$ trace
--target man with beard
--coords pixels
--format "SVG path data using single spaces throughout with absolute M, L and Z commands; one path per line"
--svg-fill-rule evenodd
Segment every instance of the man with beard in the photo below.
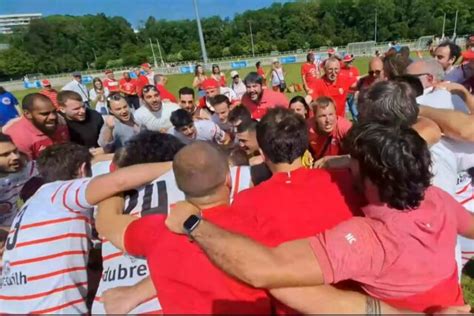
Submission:
M 97 112 L 85 106 L 79 94 L 73 91 L 61 91 L 58 95 L 59 110 L 66 122 L 71 136 L 71 141 L 89 148 L 94 148 L 98 147 L 98 142 L 99 134 L 104 122 L 102 116 Z
M 54 144 L 69 141 L 69 134 L 67 126 L 58 124 L 58 118 L 56 110 L 51 101 L 47 96 L 39 93 L 33 93 L 25 96 L 22 101 L 23 116 L 19 119 L 4 127 L 3 132 L 11 137 L 14 143 L 20 151 L 24 153 L 31 159 L 36 159 L 41 151 Z
M 186 111 L 191 114 L 194 120 L 211 119 L 211 114 L 205 109 L 197 107 L 195 99 L 195 93 L 193 89 L 188 87 L 183 87 L 178 91 L 179 97 L 179 106 Z
M 268 109 L 273 108 L 277 106 L 287 107 L 289 103 L 287 97 L 283 94 L 279 92 L 272 91 L 268 89 L 263 89 L 263 78 L 259 74 L 255 72 L 250 72 L 244 80 L 245 86 L 246 84 L 247 91 L 242 98 L 241 103 L 248 108 L 252 115 L 252 118 L 257 120 L 263 117 L 266 113 Z
M 170 102 L 162 102 L 160 93 L 154 85 L 147 85 L 142 89 L 144 104 L 134 114 L 135 119 L 138 124 L 149 130 L 154 131 L 166 132 L 172 125 L 170 119 L 172 112 L 178 110 L 179 106 Z
M 140 126 L 135 121 L 133 115 L 130 110 L 130 108 L 125 98 L 117 93 L 109 96 L 107 104 L 110 112 L 112 115 L 106 117 L 105 122 L 101 130 L 98 141 L 99 145 L 107 152 L 114 152 L 117 148 L 122 148 L 129 139 L 140 131 Z
M 338 59 L 333 57 L 329 57 L 324 64 L 325 74 L 322 78 L 316 80 L 311 87 L 312 91 L 310 95 L 312 100 L 314 100 L 321 96 L 326 96 L 330 97 L 335 101 L 336 107 L 336 114 L 339 116 L 344 116 L 345 112 L 345 104 L 349 89 L 356 81 L 356 78 L 351 78 L 339 75 L 341 67 Z

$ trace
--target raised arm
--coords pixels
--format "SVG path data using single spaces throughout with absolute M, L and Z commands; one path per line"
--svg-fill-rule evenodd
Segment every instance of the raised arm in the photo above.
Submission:
M 437 109 L 425 106 L 420 106 L 420 116 L 422 116 L 430 119 L 437 123 L 445 135 L 451 138 L 459 140 L 463 140 L 471 142 L 474 142 L 474 118 L 473 114 L 468 114 L 458 111 L 451 110 L 445 109 Z

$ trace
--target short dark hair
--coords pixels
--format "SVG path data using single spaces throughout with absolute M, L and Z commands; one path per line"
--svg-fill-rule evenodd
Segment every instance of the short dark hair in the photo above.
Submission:
M 302 156 L 307 149 L 309 142 L 306 121 L 300 116 L 288 109 L 280 108 L 275 108 L 269 110 L 257 125 L 257 142 L 266 157 L 273 163 L 291 163 L 296 159 Z
M 314 58 L 314 53 L 308 53 L 306 56 L 306 60 L 308 63 L 313 55 Z
M 0 86 L 0 94 L 2 94 L 6 92 L 7 92 L 3 86 Z
M 441 43 L 437 46 L 437 48 L 442 47 L 449 47 L 450 52 L 449 55 L 449 59 L 455 58 L 454 59 L 454 63 L 456 62 L 461 55 L 461 48 L 453 42 L 448 40 Z
M 257 61 L 255 65 L 257 68 L 260 67 L 261 63 L 261 61 Z
M 248 132 L 255 132 L 257 129 L 257 121 L 252 119 L 245 119 L 241 121 L 241 122 L 237 127 L 236 132 L 239 133 Z
M 82 164 L 86 164 L 87 170 L 90 170 L 92 156 L 87 147 L 72 143 L 65 143 L 63 144 L 56 144 L 46 148 L 40 154 L 37 163 L 39 173 L 46 183 L 57 181 L 63 181 L 75 179 L 78 175 L 77 173 Z
M 195 95 L 195 93 L 193 89 L 189 87 L 183 87 L 179 89 L 178 93 L 179 97 L 182 95 L 192 95 L 194 99 Z
M 81 102 L 83 101 L 81 95 L 74 91 L 64 90 L 65 91 L 60 91 L 57 95 L 57 101 L 59 105 L 64 106 L 65 106 L 65 103 L 69 100 L 73 100 Z
M 244 80 L 244 84 L 246 85 L 253 84 L 258 84 L 263 85 L 263 78 L 256 72 L 252 72 L 248 73 Z
M 403 74 L 405 75 L 398 76 L 394 78 L 395 81 L 400 82 L 404 82 L 408 84 L 413 91 L 416 97 L 423 95 L 424 91 L 423 84 L 422 84 L 420 79 L 416 76 L 411 75 L 407 74 Z
M 397 76 L 403 75 L 406 71 L 406 69 L 410 63 L 410 61 L 407 57 L 397 53 L 394 54 L 390 54 L 384 57 L 383 60 L 383 64 L 385 76 L 389 79 L 393 79 Z
M 378 188 L 380 200 L 392 208 L 400 210 L 409 210 L 417 208 L 424 198 L 424 193 L 429 186 L 432 175 L 430 170 L 431 164 L 431 156 L 426 142 L 411 128 L 406 125 L 398 126 L 370 122 L 357 124 L 352 127 L 344 141 L 344 146 L 352 157 L 358 161 L 362 178 L 367 177 Z
M 120 156 L 118 167 L 124 167 L 144 163 L 172 161 L 176 154 L 184 145 L 181 141 L 172 135 L 163 133 L 144 130 L 127 141 L 124 148 L 125 153 Z
M 177 129 L 191 124 L 193 121 L 192 117 L 190 113 L 183 109 L 179 109 L 174 111 L 171 115 L 170 120 L 173 126 Z
M 234 166 L 248 166 L 249 164 L 249 159 L 247 154 L 244 149 L 241 148 L 237 146 L 229 149 L 227 153 L 228 157 L 228 161 Z
M 231 105 L 231 103 L 228 97 L 224 95 L 220 94 L 215 96 L 214 97 L 209 99 L 211 106 L 213 106 L 213 107 L 218 104 L 225 103 L 229 106 Z
M 8 135 L 1 133 L 0 134 L 0 143 L 4 143 L 8 142 L 13 143 L 13 142 L 12 138 Z
M 243 106 L 244 105 L 240 105 L 235 107 L 229 112 L 228 119 L 229 122 L 235 122 L 239 120 L 243 121 L 246 120 L 250 120 L 251 118 L 251 114 L 247 107 Z
M 358 101 L 359 119 L 365 122 L 375 121 L 381 123 L 393 124 L 395 123 L 404 124 L 410 126 L 416 122 L 419 111 L 414 92 L 408 84 L 404 82 L 390 81 L 382 81 L 374 84 L 368 89 L 360 93 Z
M 291 105 L 294 103 L 298 102 L 302 103 L 307 112 L 307 118 L 310 114 L 310 108 L 306 100 L 303 96 L 297 95 L 292 98 L 289 103 L 288 108 L 291 108 Z
M 32 111 L 34 106 L 34 104 L 37 100 L 41 100 L 47 102 L 51 102 L 50 98 L 40 93 L 29 93 L 31 94 L 27 94 L 22 100 L 22 110 Z
M 112 101 L 116 101 L 123 100 L 128 104 L 127 99 L 119 92 L 112 92 L 107 98 L 107 106 L 110 110 L 111 107 L 110 104 Z

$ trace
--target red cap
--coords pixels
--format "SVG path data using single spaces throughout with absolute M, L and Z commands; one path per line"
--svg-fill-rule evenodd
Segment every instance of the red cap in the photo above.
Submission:
M 334 48 L 329 48 L 327 51 L 327 53 L 331 54 L 335 54 L 336 52 Z
M 113 73 L 113 71 L 109 69 L 107 70 L 105 70 L 105 74 Z
M 343 61 L 344 62 L 350 62 L 354 60 L 354 58 L 349 54 L 348 54 L 344 56 Z
M 151 68 L 151 65 L 148 63 L 144 63 L 140 65 L 142 66 L 140 67 L 145 68 Z
M 45 79 L 43 80 L 42 81 L 42 85 L 45 86 L 51 86 L 51 84 L 49 80 Z
M 209 78 L 207 79 L 205 79 L 201 84 L 202 89 L 205 89 L 203 90 L 218 88 L 220 86 L 218 82 L 216 80 Z

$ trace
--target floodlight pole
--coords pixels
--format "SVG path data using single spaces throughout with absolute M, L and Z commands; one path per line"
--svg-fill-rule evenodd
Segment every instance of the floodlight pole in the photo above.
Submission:
M 453 36 L 452 40 L 455 41 L 456 35 L 457 26 L 458 16 L 458 10 L 456 10 L 455 23 L 454 27 Z
M 154 67 L 157 68 L 157 61 L 153 47 L 152 42 L 150 37 L 149 40 L 153 56 L 154 62 Z
M 375 14 L 375 18 L 374 33 L 374 40 L 376 44 L 377 41 L 377 21 L 378 23 L 377 17 L 378 11 L 377 13 L 377 9 L 376 7 Z
M 194 7 L 196 18 L 201 47 L 202 55 L 205 67 L 208 63 L 208 59 L 205 44 L 204 38 L 203 34 L 200 20 L 199 15 L 198 9 L 197 0 L 193 0 Z
M 445 29 L 446 17 L 446 13 L 444 13 L 443 24 L 442 31 L 442 35 L 441 39 L 444 39 L 445 35 Z
M 161 61 L 161 64 L 163 68 L 164 66 L 164 60 L 162 54 L 162 53 L 158 39 L 156 39 L 156 41 L 158 48 Z
M 251 20 L 247 23 L 249 23 L 250 34 L 251 40 L 252 56 L 255 57 L 254 42 L 253 37 L 252 26 L 252 22 Z

